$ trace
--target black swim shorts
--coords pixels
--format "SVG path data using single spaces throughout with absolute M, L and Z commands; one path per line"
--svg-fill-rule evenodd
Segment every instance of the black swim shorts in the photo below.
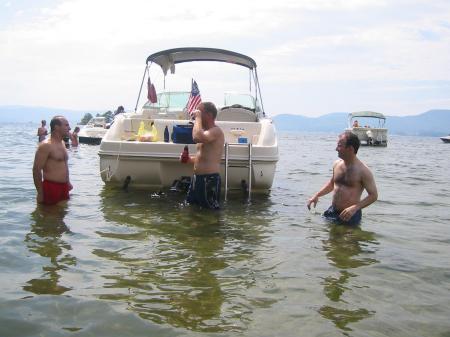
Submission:
M 221 179 L 219 173 L 214 173 L 216 174 L 193 175 L 189 189 L 186 201 L 190 204 L 196 204 L 202 207 L 212 209 L 219 209 L 220 205 Z

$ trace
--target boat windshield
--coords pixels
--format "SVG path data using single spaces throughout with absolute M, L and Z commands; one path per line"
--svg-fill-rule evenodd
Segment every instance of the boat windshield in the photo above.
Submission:
M 261 111 L 259 104 L 252 95 L 248 94 L 229 93 L 225 93 L 224 98 L 224 106 L 227 107 L 235 105 L 241 105 L 241 106 L 257 112 Z
M 186 106 L 189 98 L 190 92 L 163 92 L 157 94 L 157 103 L 152 103 L 148 101 L 144 104 L 144 108 L 161 108 L 170 109 L 183 110 Z

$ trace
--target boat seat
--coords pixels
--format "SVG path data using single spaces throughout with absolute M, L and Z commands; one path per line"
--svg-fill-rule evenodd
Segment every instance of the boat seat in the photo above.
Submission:
M 228 107 L 226 108 L 222 108 L 219 112 L 217 118 L 218 121 L 227 121 L 248 122 L 256 122 L 257 118 L 256 114 L 252 111 L 244 108 L 238 107 Z

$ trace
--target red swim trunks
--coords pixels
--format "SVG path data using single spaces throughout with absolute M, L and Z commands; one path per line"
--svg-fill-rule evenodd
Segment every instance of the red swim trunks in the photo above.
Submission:
M 44 201 L 43 199 L 44 204 L 51 205 L 55 204 L 63 200 L 69 200 L 69 183 L 61 183 L 44 180 L 43 183 L 43 193 Z

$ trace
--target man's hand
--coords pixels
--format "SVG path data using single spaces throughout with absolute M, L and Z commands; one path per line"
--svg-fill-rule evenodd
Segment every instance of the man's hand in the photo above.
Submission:
M 194 112 L 194 117 L 196 121 L 198 118 L 201 118 L 201 111 L 198 109 L 197 108 Z
M 349 221 L 352 217 L 358 210 L 358 207 L 355 205 L 351 205 L 353 206 L 348 207 L 341 212 L 339 216 L 343 221 Z
M 320 198 L 316 195 L 315 195 L 309 199 L 307 203 L 307 206 L 310 211 L 311 207 L 311 204 L 315 204 L 312 206 L 315 208 L 319 199 Z

